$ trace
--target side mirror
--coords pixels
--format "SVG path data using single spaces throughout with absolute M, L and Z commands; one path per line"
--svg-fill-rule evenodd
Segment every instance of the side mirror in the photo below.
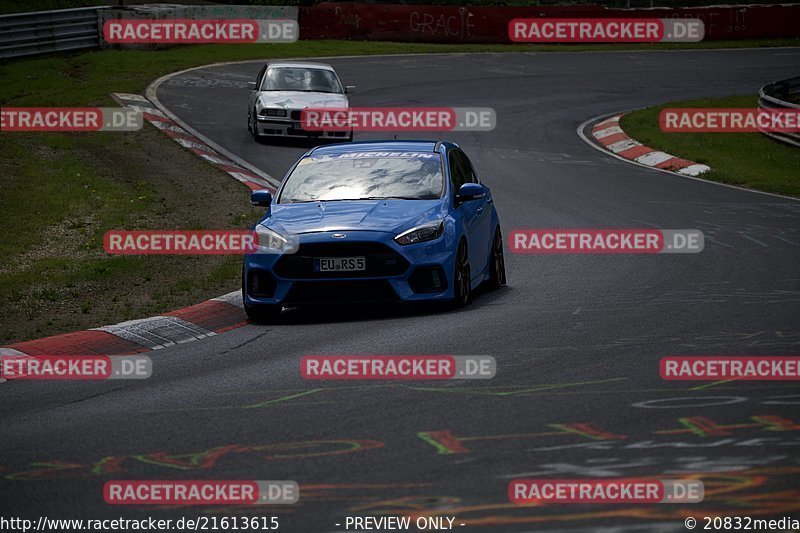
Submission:
M 251 202 L 253 206 L 269 207 L 271 203 L 272 199 L 272 195 L 269 190 L 264 189 L 260 190 L 256 190 L 251 193 Z
M 465 183 L 458 189 L 457 199 L 462 202 L 483 198 L 485 195 L 485 189 L 480 183 Z
M 345 87 L 345 94 L 352 94 L 356 92 L 356 86 L 350 85 L 349 85 Z
M 256 82 L 252 81 L 248 82 L 247 83 L 247 88 L 250 90 L 256 90 Z

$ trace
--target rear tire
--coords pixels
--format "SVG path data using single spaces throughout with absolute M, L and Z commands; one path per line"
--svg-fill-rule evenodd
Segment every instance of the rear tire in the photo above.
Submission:
M 506 273 L 504 259 L 502 234 L 499 225 L 496 229 L 493 241 L 490 262 L 490 276 L 488 282 L 489 289 L 498 289 L 507 283 Z
M 456 256 L 454 278 L 454 297 L 452 303 L 454 308 L 459 308 L 464 307 L 470 304 L 472 295 L 471 290 L 471 273 L 468 252 L 466 243 L 463 240 L 459 245 Z

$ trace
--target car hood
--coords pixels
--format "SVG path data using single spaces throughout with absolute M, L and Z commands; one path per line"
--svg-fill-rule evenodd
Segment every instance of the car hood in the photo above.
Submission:
M 259 92 L 258 99 L 261 107 L 268 107 L 290 109 L 317 108 L 343 108 L 348 107 L 348 100 L 346 96 L 341 94 L 313 92 L 275 91 Z
M 286 204 L 272 204 L 269 215 L 260 223 L 284 234 L 298 234 L 327 231 L 376 231 L 396 234 L 427 221 L 442 218 L 444 214 L 441 200 L 390 200 L 377 200 L 313 202 Z

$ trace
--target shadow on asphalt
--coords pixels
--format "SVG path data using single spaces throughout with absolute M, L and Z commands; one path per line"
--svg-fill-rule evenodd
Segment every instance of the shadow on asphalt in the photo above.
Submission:
M 511 288 L 507 287 L 497 290 L 490 290 L 483 287 L 479 287 L 473 291 L 473 302 L 467 307 L 456 309 L 447 303 L 437 302 L 430 302 L 408 303 L 402 302 L 382 303 L 337 304 L 311 305 L 300 307 L 285 308 L 279 321 L 272 324 L 265 324 L 266 327 L 278 325 L 303 325 L 386 320 L 402 318 L 415 318 L 436 315 L 460 313 L 466 313 L 484 306 L 497 304 Z
M 269 145 L 286 147 L 301 148 L 309 149 L 318 146 L 347 142 L 345 138 L 339 139 L 302 138 L 292 138 L 273 136 L 275 137 L 264 137 L 262 136 L 256 141 L 258 144 L 267 146 Z

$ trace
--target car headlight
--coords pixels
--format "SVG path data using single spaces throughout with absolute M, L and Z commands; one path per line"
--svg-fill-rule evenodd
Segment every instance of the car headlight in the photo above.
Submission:
M 258 238 L 258 253 L 293 253 L 296 249 L 292 239 L 287 238 L 273 230 L 261 225 L 257 225 L 255 230 Z
M 440 221 L 429 223 L 410 229 L 396 236 L 394 240 L 401 245 L 406 245 L 433 240 L 438 238 L 444 233 L 444 220 Z
M 272 108 L 265 108 L 260 111 L 260 115 L 265 116 L 269 116 L 286 117 L 288 112 L 284 109 Z

